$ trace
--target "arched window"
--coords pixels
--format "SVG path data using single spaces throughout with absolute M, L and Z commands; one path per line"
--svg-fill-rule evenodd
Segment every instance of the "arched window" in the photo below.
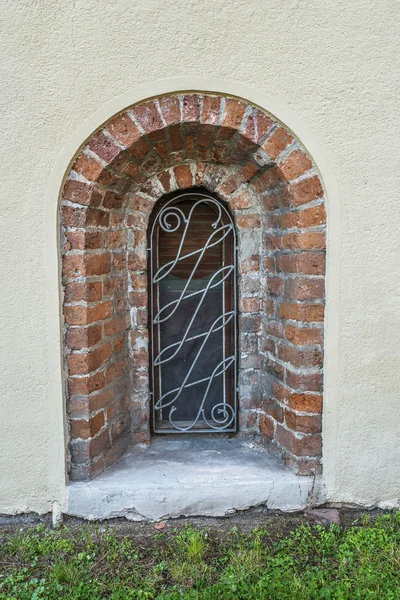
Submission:
M 152 427 L 154 432 L 168 433 L 191 432 L 234 432 L 237 425 L 236 383 L 236 237 L 234 225 L 229 212 L 217 198 L 204 191 L 192 190 L 165 197 L 156 206 L 149 228 L 149 250 L 151 258 L 149 262 L 151 367 Z

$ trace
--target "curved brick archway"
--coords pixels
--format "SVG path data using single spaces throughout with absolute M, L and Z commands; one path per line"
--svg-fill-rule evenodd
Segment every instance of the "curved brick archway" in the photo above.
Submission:
M 236 222 L 239 241 L 239 395 L 241 432 L 260 436 L 281 461 L 302 475 L 320 471 L 321 449 L 322 375 L 325 253 L 325 214 L 323 189 L 311 161 L 296 139 L 267 113 L 241 99 L 212 94 L 182 93 L 145 101 L 116 116 L 91 138 L 74 162 L 63 189 L 61 206 L 64 336 L 66 392 L 69 421 L 70 477 L 76 480 L 92 477 L 117 460 L 132 442 L 149 441 L 148 391 L 146 235 L 149 216 L 157 200 L 168 192 L 197 186 L 218 194 L 229 205 Z

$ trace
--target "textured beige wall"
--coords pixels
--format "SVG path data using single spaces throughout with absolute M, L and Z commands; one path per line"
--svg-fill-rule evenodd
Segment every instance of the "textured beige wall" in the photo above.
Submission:
M 398 252 L 400 168 L 398 147 L 399 35 L 400 5 L 392 0 L 312 0 L 189 0 L 185 1 L 133 0 L 3 0 L 0 15 L 1 96 L 0 129 L 2 133 L 0 183 L 1 359 L 0 434 L 0 512 L 48 511 L 53 501 L 64 500 L 64 448 L 62 390 L 60 374 L 57 285 L 56 194 L 69 160 L 90 131 L 122 106 L 154 93 L 187 87 L 236 93 L 262 105 L 291 127 L 313 154 L 327 189 L 329 229 L 326 379 L 326 400 L 324 420 L 324 464 L 329 500 L 369 504 L 399 501 L 400 489 L 399 326 L 400 319 L 399 256 Z

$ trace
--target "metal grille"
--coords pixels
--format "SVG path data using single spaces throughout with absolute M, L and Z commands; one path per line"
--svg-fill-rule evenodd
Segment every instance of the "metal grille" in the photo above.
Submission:
M 231 432 L 236 430 L 237 407 L 236 402 L 236 240 L 233 222 L 228 212 L 220 202 L 206 193 L 185 192 L 168 201 L 155 217 L 150 234 L 150 268 L 151 290 L 150 306 L 151 326 L 151 371 L 152 425 L 155 432 L 169 433 L 202 432 Z

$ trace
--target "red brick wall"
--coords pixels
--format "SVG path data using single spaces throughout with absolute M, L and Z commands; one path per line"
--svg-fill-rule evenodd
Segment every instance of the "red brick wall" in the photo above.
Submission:
M 146 239 L 148 219 L 156 200 L 172 190 L 200 186 L 219 195 L 230 207 L 237 226 L 239 245 L 239 306 L 240 350 L 239 380 L 240 430 L 261 436 L 270 450 L 295 471 L 306 474 L 320 470 L 325 252 L 325 215 L 323 189 L 309 157 L 292 135 L 262 110 L 236 98 L 199 94 L 179 94 L 144 102 L 115 117 L 90 139 L 76 159 L 63 189 L 61 207 L 66 389 L 69 420 L 70 474 L 73 479 L 91 478 L 118 459 L 132 442 L 149 441 Z

